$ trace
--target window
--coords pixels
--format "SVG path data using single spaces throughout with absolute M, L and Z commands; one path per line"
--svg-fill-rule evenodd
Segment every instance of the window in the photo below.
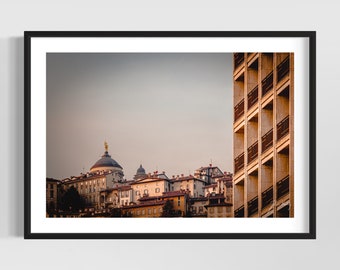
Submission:
M 194 189 L 196 189 L 196 184 L 194 184 Z
M 214 208 L 210 208 L 209 211 L 210 214 L 214 214 Z
M 145 209 L 142 210 L 142 215 L 145 215 Z
M 155 193 L 159 193 L 160 192 L 160 188 L 156 188 L 155 191 Z
M 148 194 L 148 190 L 146 188 L 144 191 L 145 196 L 146 195 Z
M 53 198 L 54 196 L 54 191 L 52 190 L 50 190 L 50 198 Z
M 203 206 L 199 206 L 199 212 L 202 213 L 203 211 Z
M 138 196 L 140 195 L 140 193 L 138 189 L 136 192 L 135 190 L 135 195 Z
M 141 215 L 140 214 L 140 210 L 137 210 L 137 216 Z
M 151 209 L 148 209 L 148 215 L 151 215 Z
M 156 214 L 157 209 L 155 207 L 153 210 L 153 214 Z
M 178 206 L 182 205 L 181 204 L 180 202 L 181 202 L 179 198 L 178 202 Z

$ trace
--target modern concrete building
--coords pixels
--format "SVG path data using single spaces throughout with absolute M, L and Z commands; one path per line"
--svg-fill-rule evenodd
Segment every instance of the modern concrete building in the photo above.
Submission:
M 234 53 L 234 59 L 233 86 L 234 98 L 234 175 L 233 179 L 234 185 L 233 205 L 235 217 L 294 217 L 294 211 L 294 96 L 294 53 Z

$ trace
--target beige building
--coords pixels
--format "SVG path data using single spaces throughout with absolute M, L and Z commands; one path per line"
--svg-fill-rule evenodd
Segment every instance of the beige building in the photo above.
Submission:
M 193 197 L 197 197 L 204 196 L 204 188 L 205 184 L 204 180 L 195 177 L 191 175 L 187 176 L 182 175 L 181 176 L 173 177 L 171 180 L 171 190 L 173 191 L 184 190 L 189 191 L 190 196 Z
M 134 192 L 133 197 L 133 202 L 136 202 L 135 203 L 140 199 L 144 197 L 161 196 L 163 192 L 168 192 L 171 188 L 171 184 L 170 179 L 166 176 L 164 172 L 160 174 L 158 174 L 158 172 L 153 173 L 155 174 L 150 174 L 145 178 L 140 179 L 132 182 L 130 184 L 133 191 Z
M 206 203 L 205 207 L 207 210 L 207 217 L 210 218 L 224 218 L 229 217 L 229 218 L 233 216 L 232 209 L 232 201 L 227 201 L 225 196 L 222 194 L 215 194 L 213 193 L 206 198 L 208 198 L 207 205 Z
M 60 181 L 55 179 L 49 178 L 47 178 L 46 181 L 46 212 L 51 213 L 55 212 L 56 211 L 58 207 L 57 202 L 58 204 L 58 186 L 60 183 Z
M 294 53 L 234 53 L 233 87 L 234 99 L 234 197 L 234 217 L 294 217 L 294 134 L 293 130 L 294 124 Z
M 191 217 L 207 217 L 207 208 L 204 206 L 206 206 L 208 201 L 208 197 L 202 197 L 204 196 L 196 198 L 191 198 L 189 199 L 190 203 L 190 211 Z
M 97 162 L 91 167 L 90 172 L 83 174 L 83 173 L 79 176 L 73 176 L 62 180 L 62 184 L 66 190 L 72 186 L 76 188 L 80 195 L 84 197 L 87 205 L 96 209 L 100 209 L 101 197 L 101 191 L 119 186 L 124 184 L 125 180 L 123 178 L 123 168 L 113 159 L 111 157 L 108 152 L 108 146 L 105 141 L 105 152 Z

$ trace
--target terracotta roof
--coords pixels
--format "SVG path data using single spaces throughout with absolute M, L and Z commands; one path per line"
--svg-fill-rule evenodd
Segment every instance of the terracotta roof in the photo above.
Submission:
M 169 179 L 154 177 L 150 176 L 152 177 L 148 177 L 140 179 L 139 179 L 131 183 L 131 185 L 133 185 L 149 182 L 165 181 L 170 181 L 170 179 Z
M 95 179 L 100 178 L 107 175 L 112 174 L 112 172 L 94 173 L 90 172 L 92 173 L 83 174 L 79 176 L 73 176 L 66 178 L 62 180 L 61 181 L 65 183 L 70 182 L 83 181 Z
M 201 196 L 203 197 L 190 198 L 190 201 L 206 201 L 209 199 L 206 197 Z
M 57 182 L 58 183 L 62 181 L 56 179 L 50 178 L 46 178 L 46 181 L 49 182 Z
M 216 194 L 215 192 L 215 195 L 211 194 L 209 195 L 209 199 L 219 199 L 223 198 L 224 200 L 224 197 L 225 199 L 224 194 Z
M 163 205 L 167 202 L 165 201 L 152 201 L 148 202 L 144 202 L 139 204 L 125 205 L 120 208 L 124 209 L 138 208 L 150 206 Z
M 159 196 L 148 196 L 142 197 L 138 200 L 141 202 L 147 201 L 151 201 L 153 200 L 155 201 L 160 200 L 164 198 L 175 197 L 188 195 L 188 192 L 184 191 L 172 191 L 168 192 L 163 192 L 163 195 Z
M 207 208 L 211 207 L 226 206 L 232 206 L 232 203 L 220 203 L 218 204 L 208 204 L 203 206 Z
M 213 184 L 212 184 L 202 187 L 205 189 L 213 187 L 217 187 L 217 184 L 215 183 Z
M 197 178 L 193 176 L 185 176 L 183 177 L 173 178 L 172 177 L 171 182 L 177 182 L 190 180 L 194 180 L 203 182 L 205 181 L 199 178 Z

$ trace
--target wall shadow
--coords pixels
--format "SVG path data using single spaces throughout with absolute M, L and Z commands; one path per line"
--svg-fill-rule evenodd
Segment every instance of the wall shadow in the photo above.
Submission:
M 13 178 L 9 180 L 9 191 L 10 189 L 9 199 L 10 205 L 8 207 L 10 213 L 8 218 L 9 226 L 9 236 L 19 237 L 23 237 L 24 233 L 24 37 L 11 37 L 9 40 L 9 80 L 8 84 L 9 88 L 9 98 L 12 104 L 10 109 L 11 121 L 10 126 L 13 131 L 11 140 L 12 142 L 13 148 L 10 152 L 11 166 L 11 170 L 10 174 Z

